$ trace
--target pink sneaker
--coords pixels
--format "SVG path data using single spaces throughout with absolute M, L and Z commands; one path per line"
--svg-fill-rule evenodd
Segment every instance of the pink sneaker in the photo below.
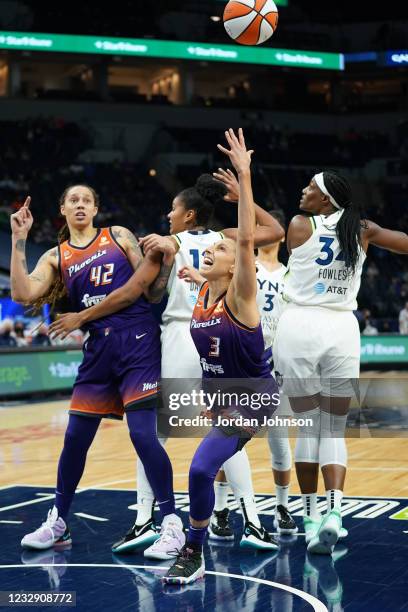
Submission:
M 58 516 L 57 508 L 54 506 L 48 513 L 46 521 L 35 531 L 24 536 L 21 542 L 21 547 L 41 550 L 53 547 L 58 548 L 63 548 L 71 545 L 72 541 L 70 533 L 64 520 Z
M 170 515 L 165 518 L 161 527 L 160 536 L 158 540 L 151 546 L 144 551 L 144 557 L 162 560 L 167 560 L 172 559 L 178 556 L 179 552 L 185 544 L 185 540 L 186 540 L 181 521 L 176 515 Z

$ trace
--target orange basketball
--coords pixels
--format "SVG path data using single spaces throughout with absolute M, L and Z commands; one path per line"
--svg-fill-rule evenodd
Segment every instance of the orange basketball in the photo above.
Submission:
M 230 0 L 225 8 L 223 18 L 224 22 L 224 26 L 228 34 L 235 42 L 246 45 L 257 45 L 263 43 L 271 37 L 277 27 L 278 21 L 278 13 L 277 8 L 273 0 Z

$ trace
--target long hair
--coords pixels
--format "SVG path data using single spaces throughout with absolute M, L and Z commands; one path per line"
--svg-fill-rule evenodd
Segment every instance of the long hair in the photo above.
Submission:
M 327 189 L 336 201 L 344 210 L 336 228 L 336 232 L 342 253 L 343 253 L 346 267 L 355 273 L 361 250 L 362 245 L 361 238 L 361 211 L 358 205 L 353 201 L 351 188 L 349 183 L 343 176 L 332 171 L 327 171 L 323 173 L 324 183 Z
M 58 274 L 58 277 L 46 295 L 39 298 L 32 304 L 32 310 L 37 313 L 40 311 L 45 304 L 50 304 L 52 313 L 55 309 L 56 305 L 58 301 L 67 295 L 66 287 L 60 274 Z M 67 195 L 70 189 L 75 186 L 86 187 L 93 195 L 95 206 L 99 208 L 99 196 L 93 188 L 85 184 L 76 184 L 69 186 L 64 190 L 59 199 L 59 207 L 61 208 L 65 201 Z M 67 223 L 64 223 L 58 233 L 58 246 L 70 238 L 70 232 Z
M 223 183 L 215 179 L 209 174 L 203 174 L 198 178 L 194 187 L 185 189 L 178 194 L 186 210 L 194 210 L 196 218 L 197 225 L 207 227 L 216 207 L 222 201 L 228 190 Z

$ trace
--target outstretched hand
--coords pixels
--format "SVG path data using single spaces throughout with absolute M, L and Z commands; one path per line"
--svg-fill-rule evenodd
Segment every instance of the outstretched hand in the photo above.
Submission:
M 197 285 L 201 285 L 205 280 L 201 275 L 197 269 L 192 266 L 183 266 L 177 273 L 178 278 L 188 283 L 193 282 L 197 284 Z
M 225 170 L 221 168 L 218 168 L 218 171 L 213 173 L 214 178 L 215 178 L 221 182 L 227 187 L 228 191 L 226 195 L 224 196 L 224 200 L 231 202 L 238 202 L 239 198 L 239 183 L 236 177 L 233 172 L 229 169 Z
M 32 197 L 28 196 L 25 201 L 23 205 L 17 212 L 11 215 L 10 220 L 12 234 L 21 238 L 26 238 L 32 226 L 33 222 L 33 218 L 30 210 L 29 209 L 31 198 Z
M 221 145 L 217 144 L 218 149 L 226 155 L 227 155 L 238 174 L 249 171 L 251 162 L 251 158 L 254 151 L 252 150 L 247 150 L 242 128 L 238 129 L 238 138 L 232 128 L 225 132 L 225 136 L 230 149 L 228 149 Z

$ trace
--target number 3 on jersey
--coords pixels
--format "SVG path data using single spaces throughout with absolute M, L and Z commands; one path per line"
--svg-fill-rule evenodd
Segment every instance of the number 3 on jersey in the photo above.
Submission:
M 104 264 L 101 266 L 95 266 L 91 268 L 90 275 L 90 280 L 95 286 L 106 285 L 112 283 L 112 277 L 114 269 L 114 263 L 110 263 L 108 264 Z
M 334 252 L 331 247 L 334 241 L 334 238 L 322 236 L 319 240 L 323 245 L 321 249 L 320 253 L 325 255 L 325 258 L 320 257 L 315 260 L 316 263 L 323 266 L 331 264 L 333 260 L 334 256 Z M 343 254 L 340 250 L 340 252 L 335 259 L 337 261 L 346 261 Z
M 210 341 L 211 341 L 210 347 L 209 356 L 214 357 L 218 357 L 220 353 L 220 338 L 218 337 L 210 337 Z

